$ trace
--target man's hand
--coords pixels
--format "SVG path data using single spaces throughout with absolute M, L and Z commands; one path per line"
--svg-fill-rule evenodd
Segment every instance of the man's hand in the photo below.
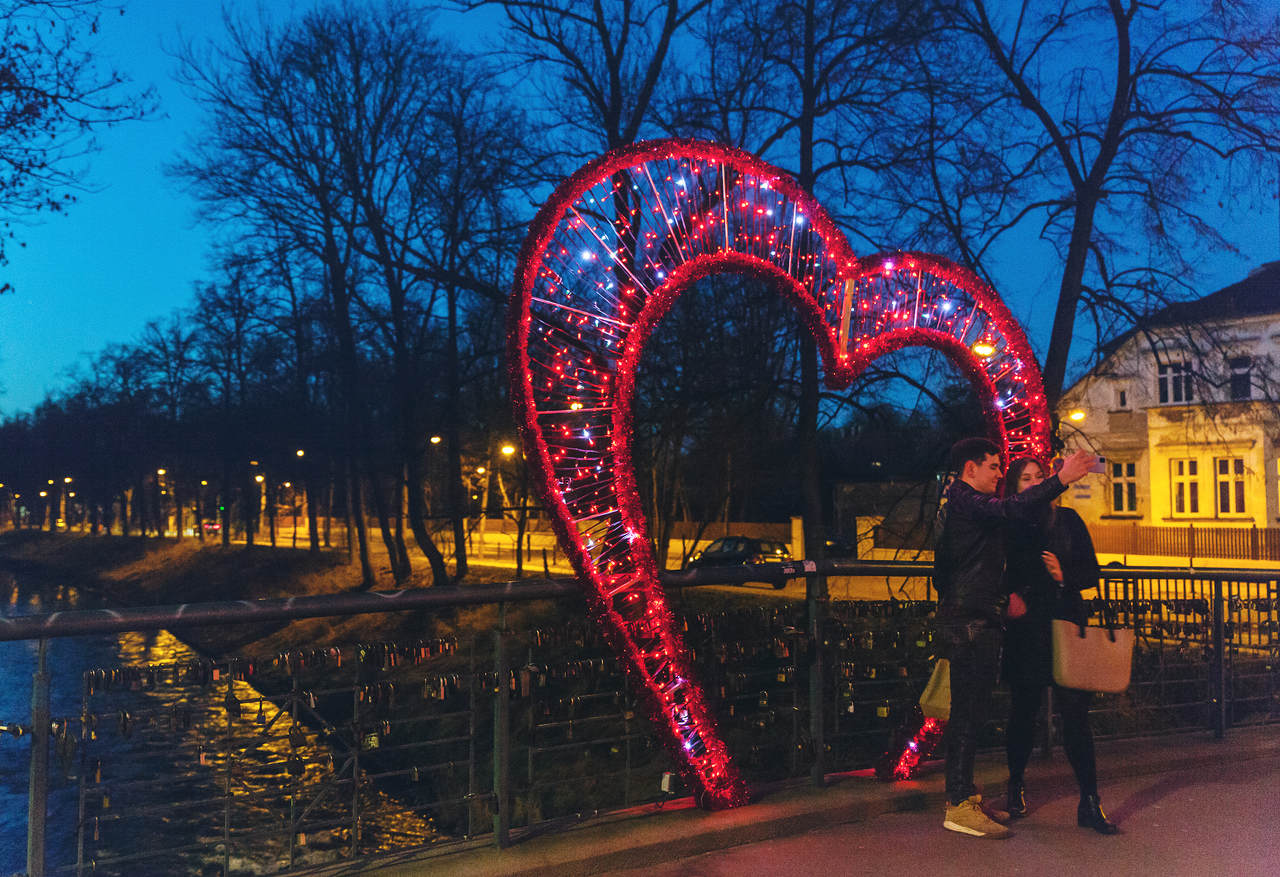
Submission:
M 1045 567 L 1052 579 L 1061 584 L 1064 579 L 1060 562 L 1057 556 L 1053 553 L 1048 551 L 1044 551 L 1041 556 Z
M 1057 474 L 1060 481 L 1066 485 L 1078 480 L 1087 474 L 1096 461 L 1096 456 L 1083 449 L 1075 451 L 1065 459 L 1061 468 Z
M 1025 601 L 1018 593 L 1014 592 L 1009 594 L 1009 599 L 1007 609 L 1007 617 L 1011 619 L 1017 619 L 1023 617 L 1027 612 L 1027 607 Z

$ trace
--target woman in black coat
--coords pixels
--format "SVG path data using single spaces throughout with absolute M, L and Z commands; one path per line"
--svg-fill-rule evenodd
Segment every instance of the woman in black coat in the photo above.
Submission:
M 1014 817 L 1027 815 L 1023 775 L 1033 748 L 1033 734 L 1044 688 L 1052 684 L 1051 619 L 1064 618 L 1083 624 L 1088 616 L 1080 591 L 1098 587 L 1099 567 L 1089 534 L 1081 518 L 1071 509 L 1050 506 L 1037 521 L 1013 525 L 1009 535 L 1005 587 L 1011 595 L 1005 634 L 1003 672 L 1011 691 L 1011 707 L 1006 736 L 1008 769 L 1008 810 Z M 1061 713 L 1064 748 L 1079 785 L 1078 824 L 1108 835 L 1119 831 L 1102 812 L 1098 796 L 1095 751 L 1088 713 L 1092 692 L 1053 687 L 1053 701 Z M 1045 472 L 1034 458 L 1018 458 L 1010 464 L 1004 485 L 1007 492 L 1020 492 L 1045 480 Z

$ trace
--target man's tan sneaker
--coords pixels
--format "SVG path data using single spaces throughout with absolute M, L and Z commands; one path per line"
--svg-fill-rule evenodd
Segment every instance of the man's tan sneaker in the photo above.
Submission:
M 1013 832 L 989 818 L 982 808 L 980 795 L 974 795 L 956 805 L 946 804 L 943 827 L 949 830 L 975 837 L 990 839 L 1002 839 L 1010 836 Z

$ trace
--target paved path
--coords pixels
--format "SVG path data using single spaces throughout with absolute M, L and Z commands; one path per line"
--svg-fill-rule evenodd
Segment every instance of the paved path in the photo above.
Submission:
M 1229 875 L 1249 877 L 1280 874 L 1280 836 L 1275 819 L 1280 800 L 1280 757 L 1223 765 L 1214 763 L 1173 773 L 1131 778 L 1106 784 L 1104 805 L 1123 833 L 1109 838 L 1075 826 L 1075 792 L 1062 786 L 1040 792 L 1041 801 L 1027 818 L 1013 823 L 1014 837 L 999 842 L 973 839 L 942 830 L 937 810 L 883 814 L 866 821 L 817 829 L 804 834 L 738 846 L 664 864 L 608 873 L 621 877 L 748 877 L 762 875 L 833 877 L 840 875 L 1081 875 L 1108 873 L 1128 875 Z
M 881 877 L 1024 874 L 1084 877 L 1096 874 L 1235 877 L 1280 876 L 1280 724 L 1230 729 L 1225 740 L 1215 740 L 1206 732 L 1098 743 L 1103 803 L 1123 833 L 1107 838 L 1073 824 L 1077 796 L 1070 770 L 1060 752 L 1048 761 L 1034 758 L 1027 774 L 1033 813 L 1014 824 L 1015 837 L 999 842 L 960 836 L 941 829 L 943 790 L 940 764 L 932 762 L 915 782 L 880 783 L 866 772 L 830 776 L 827 787 L 818 790 L 801 781 L 759 790 L 755 804 L 710 814 L 694 809 L 688 800 L 673 801 L 660 811 L 652 805 L 560 826 L 558 831 L 513 833 L 513 846 L 501 851 L 482 843 L 372 861 L 340 873 L 465 877 L 598 875 L 712 877 L 875 875 Z M 981 754 L 975 776 L 998 796 L 1005 778 L 1002 751 Z

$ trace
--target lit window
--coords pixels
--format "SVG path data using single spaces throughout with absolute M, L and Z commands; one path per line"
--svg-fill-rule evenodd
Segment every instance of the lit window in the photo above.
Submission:
M 1171 470 L 1173 513 L 1177 515 L 1199 515 L 1198 490 L 1198 461 L 1194 459 L 1171 459 Z
M 1179 404 L 1193 401 L 1192 375 L 1190 365 L 1183 363 L 1170 363 L 1158 365 L 1158 399 L 1161 404 Z
M 1230 399 L 1235 400 L 1246 400 L 1252 397 L 1252 377 L 1251 373 L 1252 359 L 1247 356 L 1228 358 L 1228 363 L 1230 370 Z
M 1132 462 L 1112 462 L 1110 466 L 1112 487 L 1112 512 L 1136 512 L 1136 492 L 1137 488 L 1136 473 L 1136 464 Z
M 1245 466 L 1242 458 L 1220 458 L 1215 461 L 1217 496 L 1217 514 L 1222 515 L 1237 515 L 1245 513 Z

